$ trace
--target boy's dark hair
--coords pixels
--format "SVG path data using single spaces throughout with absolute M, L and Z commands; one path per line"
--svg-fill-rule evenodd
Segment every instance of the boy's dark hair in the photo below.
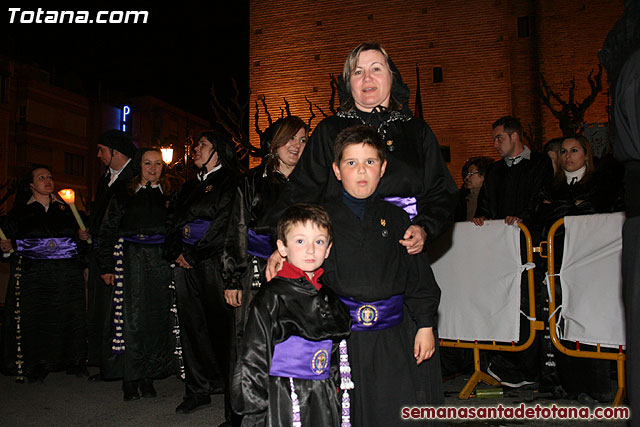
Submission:
M 326 228 L 330 243 L 332 239 L 333 231 L 329 216 L 325 209 L 318 205 L 309 203 L 298 203 L 286 209 L 279 219 L 277 226 L 277 239 L 282 241 L 286 245 L 286 235 L 294 224 L 303 224 L 310 222 L 320 228 Z
M 517 118 L 510 116 L 504 116 L 495 121 L 492 126 L 493 130 L 499 126 L 503 126 L 504 130 L 508 135 L 512 135 L 512 134 L 517 132 L 522 142 L 524 137 L 523 128 L 520 122 Z
M 378 154 L 379 160 L 383 163 L 386 158 L 385 146 L 380 136 L 375 128 L 363 125 L 356 125 L 344 129 L 337 134 L 334 144 L 334 162 L 339 165 L 341 161 L 344 150 L 350 145 L 357 144 L 363 144 L 371 146 L 375 148 Z

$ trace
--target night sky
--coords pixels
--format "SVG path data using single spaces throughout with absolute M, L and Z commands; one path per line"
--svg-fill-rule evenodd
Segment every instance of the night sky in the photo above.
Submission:
M 66 7 L 60 2 L 39 2 L 33 6 L 30 2 L 17 2 L 4 7 L 1 13 L 0 54 L 28 63 L 36 64 L 51 73 L 53 83 L 95 99 L 100 92 L 102 101 L 119 101 L 123 98 L 146 95 L 154 96 L 207 119 L 211 117 L 209 103 L 209 89 L 213 83 L 222 98 L 227 98 L 231 93 L 231 82 L 234 77 L 245 100 L 248 92 L 249 14 L 248 0 L 225 2 L 216 1 L 194 4 L 190 2 L 150 3 L 145 6 L 131 2 L 120 4 L 112 2 L 92 2 L 92 6 Z M 9 7 L 18 7 L 22 10 L 90 10 L 149 10 L 148 24 L 43 24 L 10 23 Z

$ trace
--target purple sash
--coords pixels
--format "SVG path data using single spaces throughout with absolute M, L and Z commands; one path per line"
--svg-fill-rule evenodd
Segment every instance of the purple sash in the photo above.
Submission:
M 382 199 L 394 205 L 403 209 L 409 216 L 412 221 L 417 214 L 417 202 L 416 198 L 412 197 L 403 198 L 401 197 L 387 197 Z
M 182 242 L 193 245 L 195 244 L 203 238 L 209 226 L 211 221 L 199 219 L 187 224 L 183 228 Z
M 349 308 L 352 319 L 352 331 L 362 331 L 381 330 L 386 329 L 401 323 L 403 319 L 403 295 L 396 295 L 384 300 L 368 302 L 360 302 L 348 297 L 340 297 L 343 303 Z
M 254 256 L 261 258 L 268 259 L 274 251 L 274 249 L 271 243 L 271 234 L 256 234 L 253 229 L 248 229 L 248 253 Z
M 33 259 L 65 259 L 74 257 L 78 253 L 76 242 L 71 238 L 39 238 L 16 240 L 17 252 L 21 255 Z
M 136 243 L 147 244 L 162 244 L 165 240 L 165 236 L 161 234 L 148 235 L 140 234 L 136 234 L 138 235 L 126 236 L 122 237 L 124 241 Z
M 310 341 L 298 336 L 292 335 L 287 340 L 275 345 L 269 375 L 283 377 L 289 377 L 301 379 L 321 380 L 329 378 L 329 370 L 331 359 L 332 340 L 314 341 Z

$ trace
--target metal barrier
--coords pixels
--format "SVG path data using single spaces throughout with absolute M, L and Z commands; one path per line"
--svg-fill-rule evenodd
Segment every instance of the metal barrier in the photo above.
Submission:
M 585 358 L 608 360 L 615 360 L 617 365 L 617 373 L 618 389 L 613 403 L 614 407 L 622 405 L 626 394 L 625 373 L 625 361 L 626 357 L 621 347 L 619 347 L 618 352 L 602 352 L 600 344 L 597 344 L 596 351 L 582 350 L 579 349 L 579 342 L 576 350 L 570 349 L 563 345 L 557 335 L 556 330 L 556 310 L 555 287 L 554 241 L 556 232 L 560 227 L 564 225 L 564 218 L 555 222 L 552 226 L 550 230 L 546 241 L 542 241 L 540 247 L 535 248 L 536 252 L 540 252 L 540 256 L 547 259 L 548 267 L 549 297 L 549 328 L 551 340 L 556 348 L 561 352 L 569 356 Z M 547 246 L 547 256 L 542 253 L 542 245 Z
M 479 350 L 487 350 L 516 352 L 525 350 L 531 346 L 535 338 L 536 331 L 545 329 L 542 321 L 535 320 L 536 316 L 535 305 L 535 285 L 533 268 L 527 271 L 529 301 L 529 337 L 524 343 L 517 345 L 513 341 L 511 345 L 505 344 L 499 344 L 494 341 L 487 343 L 471 342 L 459 340 L 454 341 L 441 339 L 439 344 L 444 347 L 461 348 L 473 349 L 474 361 L 474 373 L 459 394 L 459 399 L 468 399 L 475 388 L 481 382 L 490 385 L 499 385 L 499 382 L 489 375 L 481 370 Z M 527 263 L 533 263 L 533 246 L 530 232 L 525 225 L 519 222 L 518 226 L 524 235 L 526 240 Z

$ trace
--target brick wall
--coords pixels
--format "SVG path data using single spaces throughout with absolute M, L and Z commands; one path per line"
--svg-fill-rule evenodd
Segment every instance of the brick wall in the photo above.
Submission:
M 393 0 L 378 2 L 301 0 L 294 2 L 278 0 L 251 0 L 250 5 L 250 56 L 251 118 L 256 113 L 255 102 L 259 103 L 259 125 L 263 130 L 268 124 L 260 101 L 264 99 L 275 119 L 284 107 L 283 97 L 289 102 L 292 113 L 306 120 L 311 116 L 305 97 L 329 114 L 330 73 L 339 74 L 349 50 L 362 41 L 375 40 L 386 48 L 412 91 L 410 106 L 414 109 L 416 80 L 415 65 L 419 64 L 424 117 L 434 130 L 441 144 L 451 148 L 450 170 L 459 183 L 461 166 L 468 157 L 479 155 L 495 156 L 491 138 L 491 123 L 501 115 L 514 114 L 521 118 L 525 127 L 547 139 L 560 133 L 556 121 L 539 102 L 535 90 L 537 69 L 542 71 L 553 89 L 564 93 L 571 77 L 576 76 L 576 98 L 582 100 L 588 93 L 587 73 L 598 65 L 596 53 L 609 30 L 622 12 L 623 0 L 596 1 L 452 0 L 407 1 Z M 600 94 L 586 116 L 586 121 L 606 121 L 606 95 Z M 530 37 L 518 37 L 518 17 L 530 16 Z M 441 83 L 433 83 L 433 67 L 442 67 L 443 79 Z M 311 123 L 314 127 L 322 117 L 318 110 L 314 110 L 318 117 Z M 258 144 L 258 135 L 251 131 L 253 144 Z

